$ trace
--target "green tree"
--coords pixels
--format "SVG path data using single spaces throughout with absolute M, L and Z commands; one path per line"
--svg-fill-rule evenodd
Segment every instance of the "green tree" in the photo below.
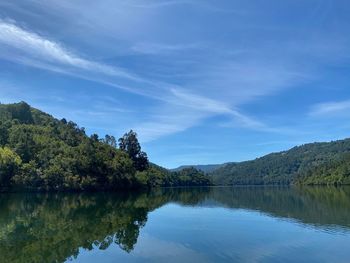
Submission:
M 119 141 L 119 147 L 122 151 L 126 152 L 133 161 L 135 166 L 136 170 L 141 171 L 143 171 L 147 169 L 149 165 L 147 154 L 145 152 L 141 151 L 141 147 L 138 141 L 137 137 L 137 133 L 132 130 L 128 131 L 130 132 L 124 134 L 118 141 Z
M 114 148 L 118 147 L 117 146 L 117 142 L 114 136 L 111 136 L 107 134 L 106 136 L 105 134 L 105 140 L 104 138 L 103 142 L 113 147 Z
M 28 162 L 34 157 L 35 151 L 35 142 L 33 137 L 35 133 L 32 126 L 28 125 L 15 125 L 11 127 L 9 134 L 9 141 L 8 143 L 11 148 L 19 155 L 24 162 Z
M 0 148 L 0 186 L 4 187 L 9 185 L 12 178 L 15 174 L 19 171 L 21 163 L 22 162 L 20 157 L 14 152 L 9 148 L 5 147 L 4 148 Z
M 5 122 L 5 123 L 0 120 L 0 146 L 2 146 L 6 145 L 6 144 L 8 140 L 8 130 L 10 126 L 9 122 Z
M 132 187 L 135 182 L 135 169 L 134 169 L 132 160 L 130 159 L 126 153 L 122 152 L 120 152 L 113 158 L 109 160 L 107 160 L 107 165 L 109 169 L 107 176 L 110 188 L 115 188 Z
M 0 186 L 0 190 L 18 189 L 29 190 L 60 191 L 73 190 L 107 190 L 123 188 L 127 189 L 141 187 L 173 186 L 182 185 L 197 185 L 206 184 L 207 177 L 190 173 L 189 176 L 174 173 L 148 162 L 147 154 L 142 151 L 135 132 L 131 131 L 123 136 L 119 141 L 120 150 L 116 148 L 117 142 L 113 136 L 108 135 L 103 139 L 99 139 L 97 134 L 87 137 L 84 128 L 80 128 L 76 123 L 64 119 L 58 120 L 47 114 L 24 103 L 17 104 L 0 104 L 0 147 L 9 147 L 2 149 L 2 158 Z
M 28 104 L 24 102 L 20 102 L 20 103 L 11 104 L 8 108 L 8 110 L 12 116 L 12 119 L 15 119 L 21 122 L 22 123 L 28 124 L 32 124 L 33 122 L 33 118 L 31 112 L 31 108 Z

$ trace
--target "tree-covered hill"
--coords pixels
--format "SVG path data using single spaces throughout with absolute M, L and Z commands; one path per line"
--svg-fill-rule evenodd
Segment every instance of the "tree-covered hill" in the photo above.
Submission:
M 222 164 L 217 164 L 199 165 L 183 165 L 173 169 L 170 170 L 173 171 L 179 171 L 186 168 L 190 168 L 192 167 L 205 173 L 208 173 L 213 172 L 213 171 L 226 165 L 226 163 Z
M 254 160 L 238 163 L 230 163 L 212 172 L 211 175 L 215 184 L 226 185 L 258 185 L 281 184 L 340 184 L 350 184 L 350 139 L 346 139 L 325 143 L 313 143 L 293 148 L 287 151 L 270 154 Z
M 215 185 L 259 185 L 282 184 L 350 184 L 350 139 L 324 143 L 314 143 L 292 148 L 288 151 L 270 154 L 254 160 L 238 163 L 228 163 L 210 172 L 210 177 L 193 167 L 188 167 L 171 171 L 149 162 L 146 153 L 142 151 L 135 132 L 131 131 L 118 140 L 108 134 L 102 139 L 95 134 L 87 136 L 84 129 L 73 122 L 64 119 L 59 120 L 37 109 L 32 108 L 27 104 L 23 102 L 14 104 L 0 104 L 0 191 L 15 190 L 40 190 L 44 191 L 55 190 L 110 190 L 162 186 L 185 186 L 210 185 L 212 180 Z
M 107 135 L 102 140 L 95 134 L 87 136 L 84 129 L 73 122 L 64 119 L 59 120 L 37 109 L 32 108 L 24 102 L 13 104 L 0 104 L 0 191 L 13 190 L 109 190 L 159 186 L 175 186 L 206 185 L 210 184 L 210 179 L 201 172 L 194 169 L 186 169 L 176 172 L 171 172 L 149 162 L 146 153 L 142 151 L 135 132 L 131 131 L 117 141 L 113 136 Z

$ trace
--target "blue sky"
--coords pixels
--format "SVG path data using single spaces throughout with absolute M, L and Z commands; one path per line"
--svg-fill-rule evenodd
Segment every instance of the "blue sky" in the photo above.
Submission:
M 88 133 L 111 134 L 118 137 L 130 129 L 136 130 L 144 148 L 152 161 L 167 167 L 175 167 L 182 164 L 203 164 L 252 159 L 270 152 L 284 150 L 307 142 L 335 140 L 350 136 L 350 2 L 346 0 L 250 0 L 159 0 L 97 1 L 75 0 L 46 1 L 32 0 L 0 1 L 0 102 L 5 103 L 23 100 L 59 118 L 67 118 L 86 128 Z

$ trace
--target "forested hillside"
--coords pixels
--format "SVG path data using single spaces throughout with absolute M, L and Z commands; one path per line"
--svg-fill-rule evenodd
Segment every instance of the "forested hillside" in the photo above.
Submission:
M 215 184 L 226 185 L 257 185 L 280 184 L 331 184 L 335 185 L 350 184 L 350 139 L 346 139 L 327 143 L 317 143 L 307 144 L 299 147 L 295 147 L 288 151 L 270 154 L 254 160 L 238 163 L 230 163 L 212 172 L 211 175 Z
M 209 173 L 212 172 L 217 169 L 226 165 L 226 163 L 224 164 L 217 164 L 199 165 L 183 165 L 173 169 L 170 170 L 173 171 L 179 171 L 186 168 L 194 168 L 201 171 L 205 173 Z
M 103 190 L 126 189 L 143 187 L 166 186 L 210 185 L 210 179 L 202 173 L 194 169 L 186 169 L 176 172 L 171 172 L 149 162 L 146 153 L 142 151 L 135 132 L 131 131 L 117 141 L 113 136 L 106 135 L 104 139 L 95 134 L 87 136 L 84 129 L 73 122 L 64 119 L 58 120 L 47 114 L 31 107 L 25 102 L 13 104 L 0 104 L 0 191 L 13 190 Z
M 255 160 L 238 163 L 228 163 L 209 173 L 210 177 L 193 167 L 188 167 L 171 171 L 149 162 L 146 153 L 142 151 L 135 132 L 131 131 L 127 133 L 118 140 L 108 134 L 102 139 L 95 134 L 87 136 L 84 129 L 73 122 L 64 119 L 58 120 L 47 114 L 31 107 L 25 102 L 14 104 L 0 104 L 0 190 L 40 190 L 44 191 L 57 190 L 61 191 L 70 190 L 108 190 L 163 186 L 186 186 L 209 185 L 213 182 L 217 185 L 250 185 L 289 184 L 350 184 L 350 139 L 324 143 L 313 143 L 294 148 L 288 151 L 270 154 Z

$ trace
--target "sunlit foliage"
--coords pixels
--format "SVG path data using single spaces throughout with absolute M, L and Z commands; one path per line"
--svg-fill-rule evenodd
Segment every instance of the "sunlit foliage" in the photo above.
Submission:
M 64 119 L 58 120 L 49 115 L 31 107 L 25 102 L 13 104 L 0 104 L 0 190 L 40 190 L 44 191 L 55 190 L 59 191 L 74 190 L 78 191 L 85 190 L 106 190 L 125 189 L 171 185 L 210 185 L 209 177 L 198 171 L 184 171 L 178 176 L 160 167 L 149 163 L 146 153 L 142 151 L 135 132 L 131 131 L 119 139 L 119 148 L 117 148 L 117 141 L 113 136 L 107 135 L 101 140 L 97 134 L 87 136 L 84 129 L 73 122 Z

